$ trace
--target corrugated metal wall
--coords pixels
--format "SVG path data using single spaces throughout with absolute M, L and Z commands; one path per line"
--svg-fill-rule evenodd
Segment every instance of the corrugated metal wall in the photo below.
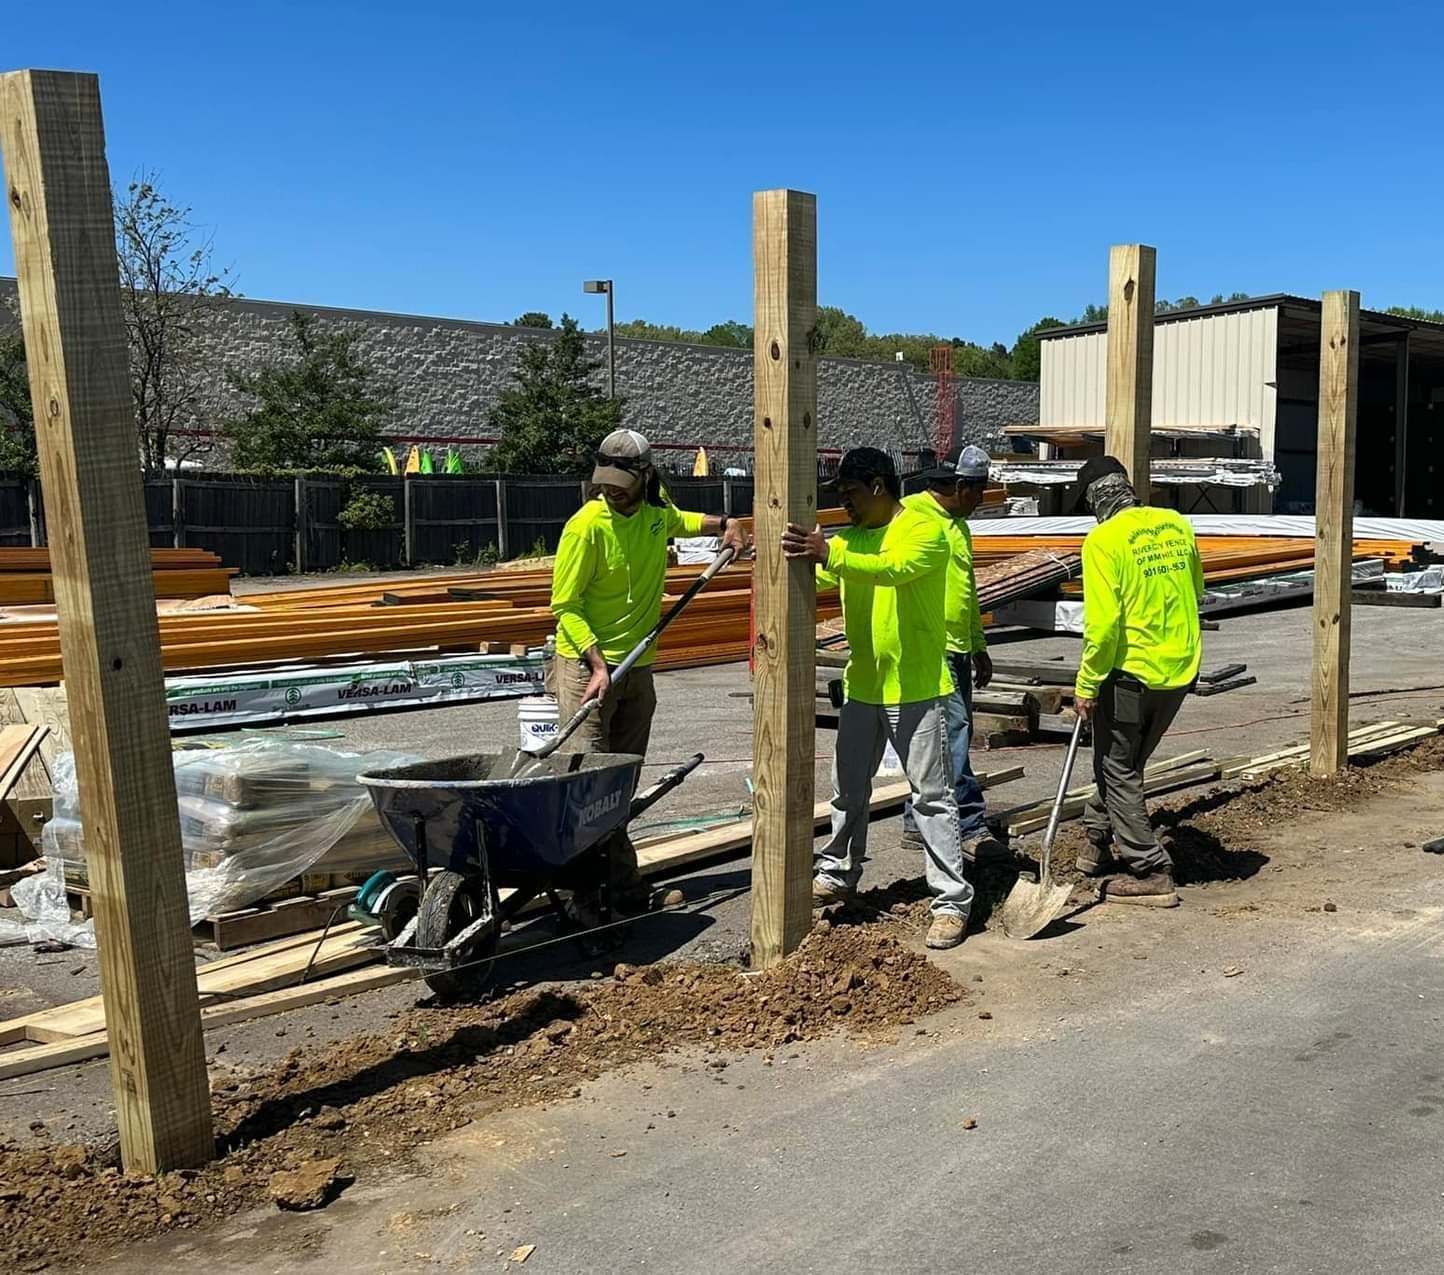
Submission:
M 1259 428 L 1262 456 L 1272 456 L 1275 418 L 1278 311 L 1275 306 L 1166 322 L 1155 326 L 1153 420 L 1155 426 L 1186 425 L 1213 426 L 1246 425 Z M 1107 353 L 1106 333 L 1090 333 L 1042 341 L 1041 426 L 1083 425 L 1104 427 Z

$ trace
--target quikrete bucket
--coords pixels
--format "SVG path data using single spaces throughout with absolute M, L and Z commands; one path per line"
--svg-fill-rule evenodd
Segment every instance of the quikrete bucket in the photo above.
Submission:
M 520 747 L 523 751 L 535 752 L 554 738 L 559 730 L 559 713 L 557 700 L 551 695 L 524 698 L 518 704 L 518 721 L 520 737 Z

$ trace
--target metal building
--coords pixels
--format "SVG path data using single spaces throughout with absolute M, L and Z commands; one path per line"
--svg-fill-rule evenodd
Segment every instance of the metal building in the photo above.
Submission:
M 1155 323 L 1153 400 L 1154 458 L 1176 463 L 1208 456 L 1270 464 L 1277 470 L 1276 487 L 1239 487 L 1223 494 L 1211 483 L 1168 488 L 1179 508 L 1313 513 L 1319 375 L 1320 301 L 1281 294 L 1157 315 Z M 1360 512 L 1381 516 L 1442 517 L 1444 508 L 1444 325 L 1365 310 L 1360 315 L 1360 380 L 1355 494 Z M 1041 412 L 1037 428 L 1014 427 L 1010 434 L 1040 439 L 1050 453 L 1080 457 L 1100 450 L 1105 410 L 1106 324 L 1057 328 L 1041 333 Z

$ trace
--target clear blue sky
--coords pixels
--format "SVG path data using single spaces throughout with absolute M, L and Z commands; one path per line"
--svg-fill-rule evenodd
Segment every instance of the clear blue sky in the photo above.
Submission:
M 1159 248 L 1159 295 L 1360 289 L 1365 305 L 1444 305 L 1444 130 L 1439 52 L 1444 23 L 1438 4 L 1318 3 L 912 5 L 744 3 L 722 5 L 320 0 L 10 6 L 5 17 L 4 63 L 99 72 L 116 185 L 142 165 L 161 170 L 163 189 L 192 208 L 253 297 L 505 321 L 526 310 L 569 311 L 598 327 L 601 299 L 580 295 L 583 277 L 614 276 L 619 316 L 698 327 L 751 314 L 750 191 L 787 184 L 819 197 L 820 300 L 852 310 L 874 331 L 925 331 L 1005 343 L 1045 312 L 1066 319 L 1105 296 L 1107 245 L 1139 239 Z M 14 273 L 6 234 L 0 272 Z

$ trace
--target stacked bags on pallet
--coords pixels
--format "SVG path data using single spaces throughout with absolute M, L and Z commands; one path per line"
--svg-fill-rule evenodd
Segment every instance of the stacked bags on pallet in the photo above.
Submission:
M 307 873 L 362 874 L 384 868 L 407 868 L 407 861 L 374 814 L 369 794 L 355 779 L 359 773 L 421 761 L 412 754 L 384 751 L 357 754 L 317 744 L 270 738 L 250 738 L 231 746 L 182 748 L 172 754 L 191 922 L 246 907 L 278 892 Z M 64 904 L 65 889 L 87 885 L 83 830 L 72 757 L 66 753 L 56 763 L 55 814 L 42 833 L 48 874 L 32 880 L 51 897 L 46 913 L 56 919 L 55 896 Z M 61 941 L 84 944 L 90 922 L 52 935 Z

